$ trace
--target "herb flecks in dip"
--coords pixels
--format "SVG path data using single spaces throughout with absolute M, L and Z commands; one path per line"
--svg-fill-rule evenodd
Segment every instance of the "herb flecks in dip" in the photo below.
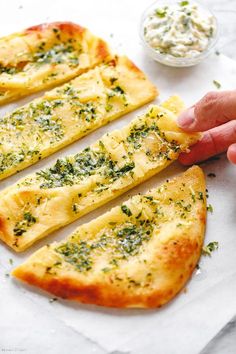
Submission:
M 144 36 L 147 43 L 157 52 L 175 57 L 189 58 L 197 56 L 207 49 L 216 32 L 216 22 L 214 16 L 210 14 L 210 12 L 199 7 L 195 4 L 187 1 L 183 1 L 178 3 L 157 8 L 148 15 L 144 22 Z

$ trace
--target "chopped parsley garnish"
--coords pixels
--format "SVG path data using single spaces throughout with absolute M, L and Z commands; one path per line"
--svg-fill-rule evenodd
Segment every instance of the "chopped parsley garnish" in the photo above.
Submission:
M 103 270 L 102 271 L 105 273 L 110 272 L 108 271 L 112 270 L 112 268 L 106 267 L 101 269 Z
M 26 232 L 29 227 L 36 223 L 37 219 L 29 212 L 24 212 L 22 220 L 17 222 L 13 230 L 15 236 L 21 236 Z
M 15 236 L 22 236 L 24 232 L 25 233 L 27 230 L 24 228 L 23 228 L 21 224 L 17 223 L 13 230 Z
M 20 71 L 20 70 L 16 68 L 18 67 L 3 66 L 0 64 L 0 74 L 5 73 L 11 75 L 13 75 Z
M 112 88 L 113 91 L 117 93 L 122 94 L 122 95 L 126 93 L 125 92 L 120 86 L 116 86 L 115 88 Z
M 74 266 L 78 271 L 83 272 L 89 271 L 93 266 L 93 255 L 108 251 L 112 258 L 112 259 L 108 261 L 108 265 L 100 270 L 105 273 L 113 268 L 118 266 L 120 260 L 124 260 L 139 253 L 140 249 L 144 242 L 148 242 L 152 235 L 152 225 L 146 220 L 142 220 L 136 225 L 129 223 L 123 225 L 113 226 L 111 236 L 107 236 L 106 234 L 102 234 L 98 239 L 90 240 L 79 240 L 79 234 L 74 238 L 78 237 L 78 243 L 69 241 L 56 248 L 55 251 L 61 255 L 66 262 Z
M 182 1 L 178 4 L 180 4 L 180 6 L 185 6 L 189 5 L 189 1 Z
M 202 192 L 198 192 L 198 199 L 204 201 L 204 197 Z
M 207 211 L 210 211 L 208 212 L 213 213 L 213 208 L 211 204 L 210 203 L 207 207 Z
M 110 78 L 110 83 L 113 85 L 118 79 L 119 78 L 113 77 Z
M 205 246 L 203 246 L 202 250 L 202 254 L 205 255 L 211 256 L 211 253 L 219 248 L 219 243 L 217 241 L 213 241 L 209 243 Z
M 29 212 L 25 212 L 24 215 L 24 220 L 26 220 L 28 225 L 29 226 L 30 226 L 36 222 L 36 218 Z
M 46 132 L 50 134 L 52 138 L 51 142 L 52 141 L 57 140 L 61 140 L 61 139 L 64 135 L 64 131 L 63 131 L 61 123 L 61 119 L 55 116 L 54 109 L 59 106 L 64 104 L 61 100 L 57 100 L 53 101 L 42 101 L 36 104 L 33 104 L 33 103 L 29 106 L 31 111 L 30 114 L 33 114 L 33 117 L 34 121 L 42 132 Z
M 220 89 L 221 87 L 221 83 L 216 80 L 213 80 L 213 83 L 217 89 Z
M 135 150 L 140 149 L 145 149 L 145 152 L 149 159 L 153 161 L 159 158 L 162 158 L 168 160 L 170 159 L 169 155 L 172 151 L 177 152 L 181 149 L 180 148 L 176 141 L 167 141 L 165 135 L 159 128 L 157 124 L 154 121 L 151 125 L 145 124 L 137 125 L 133 126 L 131 130 L 129 135 L 126 140 Z M 143 142 L 145 138 L 148 138 L 149 134 L 155 138 L 156 134 L 161 138 L 162 142 L 162 147 L 159 151 L 155 149 L 156 144 L 151 144 Z M 159 114 L 156 119 L 160 118 Z M 157 138 L 157 143 L 159 141 Z
M 155 12 L 155 13 L 158 17 L 163 18 L 166 16 L 166 10 L 164 9 L 158 8 L 160 9 L 156 9 Z
M 122 205 L 121 208 L 122 212 L 128 216 L 131 216 L 132 214 L 131 210 L 125 205 Z
M 92 262 L 89 256 L 90 256 L 91 249 L 88 244 L 84 241 L 81 241 L 77 244 L 70 242 L 68 242 L 63 244 L 57 248 L 56 247 L 56 252 L 57 252 L 62 255 L 66 262 L 67 262 L 73 265 L 77 270 L 82 271 L 86 271 L 90 270 L 92 266 Z
M 105 107 L 106 112 L 110 112 L 113 108 L 113 105 L 112 105 L 108 103 Z
M 81 119 L 83 119 L 88 122 L 94 121 L 96 118 L 97 117 L 96 110 L 94 103 L 88 102 L 87 103 L 81 104 L 77 103 L 77 107 L 75 111 L 75 115 Z
M 67 63 L 71 66 L 75 66 L 79 64 L 78 54 L 78 50 L 74 50 L 76 49 L 69 43 L 60 43 L 62 44 L 57 44 L 53 46 L 53 47 L 46 51 L 44 50 L 44 46 L 41 45 L 39 48 L 39 51 L 35 53 L 32 60 L 39 64 L 60 64 Z
M 58 107 L 63 105 L 63 101 L 56 99 L 54 100 L 45 100 L 38 102 L 33 102 L 27 106 L 17 109 L 11 113 L 1 118 L 0 119 L 0 123 L 2 131 L 2 145 L 7 144 L 11 141 L 13 132 L 15 141 L 13 147 L 0 155 L 0 173 L 2 173 L 6 170 L 14 166 L 18 166 L 22 162 L 26 160 L 31 161 L 31 160 L 36 161 L 35 157 L 40 160 L 41 156 L 41 152 L 40 145 L 44 145 L 44 142 L 52 144 L 64 137 L 64 128 L 62 127 L 61 118 L 57 117 L 54 110 Z M 36 145 L 38 149 L 35 148 Z
M 41 183 L 39 188 L 50 188 L 61 187 L 65 185 L 72 185 L 78 183 L 88 176 L 99 174 L 103 176 L 106 180 L 106 185 L 98 185 L 97 192 L 109 188 L 106 186 L 128 173 L 131 173 L 135 166 L 134 162 L 128 162 L 121 167 L 118 167 L 117 161 L 113 161 L 104 149 L 104 145 L 101 140 L 99 145 L 100 149 L 95 151 L 89 148 L 84 149 L 83 151 L 75 155 L 63 158 L 57 160 L 56 164 L 50 168 L 42 170 L 36 173 L 37 177 L 36 177 Z
M 84 151 L 73 156 L 69 157 L 62 158 L 57 160 L 56 164 L 50 168 L 37 172 L 38 180 L 42 181 L 41 188 L 49 188 L 60 187 L 66 185 L 72 185 L 79 181 L 85 177 L 90 175 L 95 174 L 98 168 L 102 167 L 105 164 L 106 158 L 104 154 L 105 153 L 95 152 L 89 149 L 85 149 Z

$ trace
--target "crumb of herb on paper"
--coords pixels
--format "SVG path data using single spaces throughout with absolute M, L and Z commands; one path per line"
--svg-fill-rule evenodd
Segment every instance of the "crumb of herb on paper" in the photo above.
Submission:
M 13 265 L 13 259 L 10 258 L 9 260 L 9 264 Z
M 49 301 L 49 303 L 52 303 L 58 300 L 57 298 L 50 298 Z
M 213 241 L 209 243 L 205 246 L 203 246 L 202 250 L 202 254 L 205 255 L 211 256 L 211 253 L 219 248 L 219 243 L 217 241 Z
M 221 87 L 221 83 L 219 81 L 215 80 L 213 80 L 213 83 L 217 89 L 220 89 Z
M 207 207 L 207 211 L 210 211 L 208 212 L 213 213 L 213 208 L 211 204 L 210 203 Z
M 217 50 L 216 49 L 215 53 L 218 57 L 220 54 L 221 53 Z

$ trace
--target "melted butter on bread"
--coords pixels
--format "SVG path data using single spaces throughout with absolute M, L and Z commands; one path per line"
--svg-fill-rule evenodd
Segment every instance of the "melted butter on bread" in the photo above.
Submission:
M 21 32 L 12 34 L 6 37 L 0 38 L 0 105 L 30 94 L 37 91 L 61 84 L 92 68 L 101 63 L 110 59 L 111 53 L 106 43 L 101 39 L 93 35 L 89 30 L 71 22 L 56 22 L 38 25 L 31 27 Z
M 88 134 L 92 131 L 154 99 L 158 92 L 154 86 L 136 66 L 126 57 L 115 57 L 107 63 L 99 65 L 64 85 L 47 92 L 42 97 L 38 98 L 6 115 L 0 119 L 0 180 L 30 165 Z
M 194 166 L 182 174 L 143 195 L 137 195 L 94 220 L 77 228 L 74 232 L 63 241 L 55 242 L 40 249 L 21 265 L 13 271 L 13 275 L 19 279 L 30 284 L 41 288 L 57 296 L 81 302 L 105 306 L 125 308 L 130 307 L 148 308 L 161 306 L 169 301 L 183 288 L 196 266 L 200 256 L 204 237 L 206 216 L 205 178 L 200 167 Z
M 163 106 L 150 106 L 146 112 L 121 129 L 105 134 L 101 139 L 77 154 L 58 159 L 54 165 L 37 172 L 24 178 L 17 183 L 4 190 L 0 194 L 0 238 L 16 251 L 22 251 L 38 240 L 55 230 L 75 220 L 151 177 L 166 167 L 172 162 L 178 158 L 179 153 L 186 150 L 200 138 L 198 133 L 188 134 L 183 132 L 176 124 L 176 112 L 184 108 L 180 98 L 174 96 Z M 171 110 L 167 109 L 169 101 Z M 174 105 L 175 113 L 171 112 Z M 31 217 L 24 213 L 30 213 Z

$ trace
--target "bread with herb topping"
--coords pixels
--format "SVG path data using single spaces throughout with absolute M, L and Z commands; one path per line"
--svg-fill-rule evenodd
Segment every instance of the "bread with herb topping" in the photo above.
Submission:
M 105 64 L 101 64 L 60 87 L 47 92 L 42 97 L 38 98 L 0 118 L 0 180 L 21 170 L 91 132 L 92 131 L 154 99 L 158 93 L 156 88 L 134 64 L 126 57 L 115 57 Z
M 110 58 L 111 54 L 107 44 L 101 39 L 93 35 L 89 30 L 71 22 L 52 22 L 31 27 L 21 32 L 12 34 L 6 37 L 0 38 L 0 105 L 30 94 L 37 91 L 58 85 L 71 79 L 85 71 Z
M 204 237 L 206 214 L 205 180 L 202 170 L 195 165 L 182 174 L 145 194 L 134 196 L 126 202 L 94 220 L 77 228 L 73 234 L 61 242 L 55 242 L 40 249 L 35 253 L 24 263 L 13 270 L 13 275 L 24 282 L 38 287 L 60 297 L 86 303 L 112 307 L 125 308 L 131 307 L 146 308 L 160 307 L 172 299 L 184 286 L 190 277 L 198 262 L 201 252 Z
M 178 157 L 179 153 L 185 151 L 200 138 L 198 133 L 185 133 L 176 125 L 176 116 L 183 108 L 183 103 L 180 98 L 174 96 L 161 106 L 153 105 L 143 114 L 135 119 L 129 124 L 120 129 L 106 134 L 91 146 L 76 154 L 61 158 L 52 166 L 25 177 L 0 193 L 0 238 L 16 251 L 22 251 L 39 239 L 44 237 L 51 232 L 77 219 L 83 215 L 95 209 L 149 178 L 165 168 Z

